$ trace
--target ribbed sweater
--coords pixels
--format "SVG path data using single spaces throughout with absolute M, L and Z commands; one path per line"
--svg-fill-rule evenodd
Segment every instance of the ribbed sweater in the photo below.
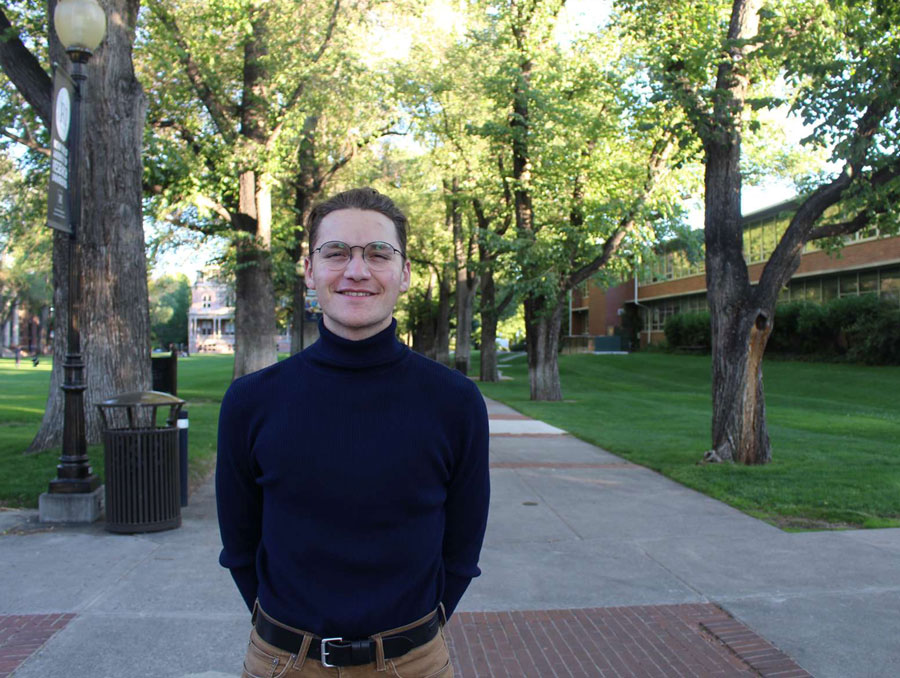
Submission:
M 442 603 L 450 615 L 473 577 L 481 573 L 477 565 L 485 530 L 489 500 L 487 415 L 484 401 L 475 385 L 464 376 L 410 350 L 395 338 L 396 320 L 388 329 L 362 341 L 345 340 L 319 325 L 320 339 L 307 349 L 279 363 L 234 381 L 224 397 L 219 419 L 216 494 L 222 544 L 220 564 L 229 569 L 249 609 L 257 597 L 266 613 L 283 623 L 327 637 L 361 638 L 415 621 Z

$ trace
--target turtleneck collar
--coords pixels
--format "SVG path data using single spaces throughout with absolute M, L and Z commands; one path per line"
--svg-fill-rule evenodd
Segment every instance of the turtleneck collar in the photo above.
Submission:
M 318 324 L 319 338 L 306 352 L 313 361 L 330 366 L 355 369 L 373 367 L 387 364 L 400 360 L 409 349 L 396 339 L 396 319 L 392 319 L 390 326 L 370 337 L 357 341 L 349 340 L 339 336 L 327 329 L 320 317 Z

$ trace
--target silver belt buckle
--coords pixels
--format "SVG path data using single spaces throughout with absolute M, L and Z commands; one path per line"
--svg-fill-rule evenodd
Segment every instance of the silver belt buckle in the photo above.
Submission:
M 335 641 L 339 642 L 343 641 L 343 637 L 332 637 L 330 638 L 325 638 L 321 639 L 320 644 L 320 656 L 321 662 L 324 667 L 336 667 L 336 665 L 330 664 L 327 660 L 328 652 L 326 648 L 327 643 L 330 642 Z

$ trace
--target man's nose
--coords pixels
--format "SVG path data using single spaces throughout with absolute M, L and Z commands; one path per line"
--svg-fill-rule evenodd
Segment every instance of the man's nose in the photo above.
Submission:
M 351 250 L 351 257 L 345 268 L 344 273 L 345 276 L 353 279 L 366 278 L 370 276 L 369 268 L 364 259 L 363 252 L 361 251 L 357 254 L 355 250 Z

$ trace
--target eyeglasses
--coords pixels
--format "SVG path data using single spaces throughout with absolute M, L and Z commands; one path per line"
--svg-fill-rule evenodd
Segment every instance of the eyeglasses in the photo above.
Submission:
M 390 244 L 382 241 L 371 242 L 365 245 L 352 246 L 340 241 L 329 241 L 312 251 L 313 254 L 320 253 L 321 259 L 324 265 L 333 270 L 341 270 L 348 265 L 352 258 L 352 251 L 357 248 L 362 250 L 363 260 L 371 270 L 385 270 L 397 261 L 398 257 L 405 258 L 405 254 Z

